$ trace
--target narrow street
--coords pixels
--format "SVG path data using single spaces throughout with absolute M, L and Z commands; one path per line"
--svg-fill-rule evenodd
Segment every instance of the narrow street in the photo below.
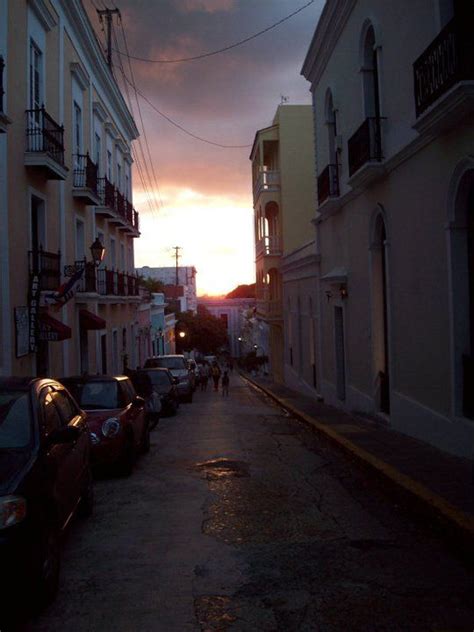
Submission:
M 163 419 L 152 435 L 152 450 L 138 461 L 134 474 L 128 479 L 109 478 L 96 482 L 96 511 L 91 519 L 73 525 L 64 547 L 61 587 L 56 603 L 24 628 L 30 632 L 74 630 L 128 632 L 136 630 L 172 632 L 199 631 L 296 631 L 473 630 L 472 574 L 433 537 L 414 524 L 374 482 L 304 425 L 290 417 L 234 374 L 228 400 L 208 388 L 207 393 L 195 392 L 194 403 L 181 406 L 177 416 Z

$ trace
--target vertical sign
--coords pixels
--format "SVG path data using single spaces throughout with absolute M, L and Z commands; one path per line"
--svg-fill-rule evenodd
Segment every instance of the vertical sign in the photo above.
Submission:
M 32 273 L 30 276 L 30 282 L 28 302 L 29 312 L 29 346 L 30 352 L 36 352 L 37 350 L 38 313 L 40 297 L 40 282 L 39 273 Z
M 26 355 L 30 353 L 29 330 L 29 308 L 25 306 L 23 307 L 16 307 L 14 310 L 15 327 L 16 339 L 16 357 L 18 358 Z

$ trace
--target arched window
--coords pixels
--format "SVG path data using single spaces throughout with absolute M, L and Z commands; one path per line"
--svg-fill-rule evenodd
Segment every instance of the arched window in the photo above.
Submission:
M 379 88 L 379 70 L 378 47 L 376 43 L 375 33 L 373 25 L 368 21 L 364 27 L 362 35 L 362 49 L 361 53 L 364 101 L 365 114 L 366 118 L 373 118 L 380 119 L 381 114 Z

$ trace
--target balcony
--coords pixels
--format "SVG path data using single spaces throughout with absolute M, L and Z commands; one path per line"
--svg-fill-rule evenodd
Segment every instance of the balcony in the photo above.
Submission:
M 257 255 L 270 256 L 281 256 L 282 254 L 281 239 L 279 235 L 273 235 L 271 236 L 266 236 L 257 242 L 256 249 L 257 247 Z
M 318 201 L 319 207 L 331 198 L 338 198 L 340 194 L 339 185 L 339 179 L 338 164 L 328 164 L 318 177 L 317 181 L 318 193 Z
M 98 169 L 96 164 L 92 161 L 88 155 L 78 154 L 74 156 L 73 192 L 73 196 L 82 200 L 87 204 L 96 205 L 100 203 L 100 199 L 98 191 Z
M 67 176 L 68 170 L 65 166 L 64 161 L 64 130 L 63 126 L 59 126 L 49 114 L 42 108 L 31 109 L 26 111 L 26 141 L 25 166 L 42 172 L 47 179 L 58 180 L 65 180 Z
M 5 104 L 4 103 L 4 97 L 5 93 L 4 86 L 4 71 L 5 65 L 4 60 L 2 56 L 0 56 L 0 133 L 7 133 L 7 126 L 12 122 L 6 115 L 4 111 Z
M 381 118 L 370 117 L 366 119 L 358 129 L 348 141 L 349 183 L 352 187 L 367 184 L 382 175 L 384 171 L 382 164 L 383 158 L 382 152 L 381 131 Z
M 436 134 L 452 126 L 474 110 L 474 48 L 472 44 L 472 16 L 467 8 L 465 17 L 459 9 L 457 15 L 446 25 L 413 65 L 415 106 L 417 120 L 414 126 L 420 133 L 430 132 Z
M 139 282 L 138 277 L 122 272 L 120 272 L 104 268 L 97 270 L 97 291 L 100 296 L 119 297 L 139 297 Z
M 61 269 L 60 264 L 61 260 L 61 256 L 60 252 L 56 253 L 47 252 L 41 248 L 28 252 L 30 274 L 39 274 L 39 285 L 41 291 L 54 291 L 59 288 L 61 279 Z
M 139 215 L 130 202 L 116 188 L 106 177 L 98 178 L 98 194 L 100 202 L 96 207 L 96 214 L 109 219 L 111 224 L 114 224 L 121 230 L 128 232 L 135 237 L 139 237 Z
M 280 190 L 280 172 L 277 170 L 267 170 L 266 167 L 260 167 L 259 170 L 258 176 L 254 184 L 254 199 L 256 200 L 262 192 L 274 192 Z

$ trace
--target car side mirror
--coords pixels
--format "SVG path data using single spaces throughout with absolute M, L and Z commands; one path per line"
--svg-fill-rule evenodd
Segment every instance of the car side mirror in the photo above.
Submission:
M 145 406 L 145 402 L 146 403 L 144 398 L 138 395 L 137 395 L 133 401 L 132 402 L 132 406 L 136 407 L 140 407 Z
M 65 444 L 72 443 L 78 440 L 81 434 L 81 430 L 77 427 L 68 425 L 60 428 L 54 431 L 49 435 L 48 440 L 48 445 Z

